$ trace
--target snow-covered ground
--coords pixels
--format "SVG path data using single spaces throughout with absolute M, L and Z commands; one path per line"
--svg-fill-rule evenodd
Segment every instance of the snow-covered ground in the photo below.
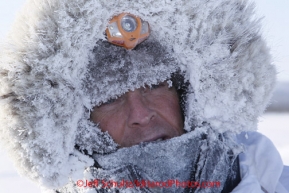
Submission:
M 265 113 L 260 119 L 259 127 L 259 131 L 271 139 L 279 151 L 282 157 L 283 161 L 285 165 L 289 165 L 289 142 L 288 138 L 289 134 L 289 113 Z M 25 178 L 19 176 L 16 171 L 13 165 L 7 156 L 6 152 L 0 151 L 0 185 L 1 193 L 40 193 L 40 188 Z

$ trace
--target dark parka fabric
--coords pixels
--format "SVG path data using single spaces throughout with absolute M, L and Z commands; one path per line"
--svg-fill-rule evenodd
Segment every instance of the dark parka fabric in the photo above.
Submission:
M 255 18 L 253 5 L 244 0 L 183 0 L 179 1 L 165 0 L 160 1 L 152 0 L 117 0 L 113 1 L 101 0 L 28 0 L 12 29 L 6 43 L 2 45 L 0 57 L 0 130 L 1 142 L 9 151 L 20 173 L 31 179 L 46 189 L 78 192 L 97 191 L 93 189 L 77 189 L 76 180 L 115 177 L 115 180 L 130 178 L 134 170 L 138 172 L 131 179 L 147 178 L 152 180 L 181 179 L 221 181 L 223 187 L 238 154 L 243 151 L 241 146 L 235 143 L 234 136 L 243 131 L 256 131 L 258 118 L 263 113 L 270 98 L 275 81 L 275 69 L 271 62 L 269 51 L 259 31 L 261 22 Z M 97 125 L 90 121 L 90 113 L 93 107 L 119 96 L 128 91 L 167 80 L 169 84 L 176 84 L 178 78 L 171 77 L 177 74 L 183 78 L 178 83 L 178 89 L 185 89 L 182 96 L 185 135 L 160 143 L 153 143 L 120 149 L 107 133 L 101 132 Z M 151 37 L 133 50 L 128 51 L 107 43 L 104 34 L 109 18 L 123 12 L 134 14 L 149 22 L 151 29 Z M 141 162 L 141 160 L 154 160 L 154 162 Z M 202 189 L 198 191 L 209 191 L 209 189 Z

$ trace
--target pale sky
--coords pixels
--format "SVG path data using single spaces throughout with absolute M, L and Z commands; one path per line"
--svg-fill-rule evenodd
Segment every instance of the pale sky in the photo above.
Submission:
M 250 0 L 256 3 L 256 10 L 258 16 L 264 16 L 263 23 L 263 34 L 267 41 L 272 53 L 273 57 L 274 63 L 277 67 L 279 81 L 289 81 L 289 10 L 289 0 Z M 1 0 L 0 3 L 0 41 L 4 38 L 8 31 L 17 13 L 21 8 L 26 0 Z
M 250 0 L 255 1 L 256 5 L 256 10 L 258 15 L 263 17 L 264 15 L 263 22 L 263 34 L 267 41 L 269 46 L 270 46 L 273 57 L 274 62 L 277 67 L 278 75 L 278 80 L 283 81 L 289 81 L 289 13 L 288 8 L 289 10 L 289 0 Z

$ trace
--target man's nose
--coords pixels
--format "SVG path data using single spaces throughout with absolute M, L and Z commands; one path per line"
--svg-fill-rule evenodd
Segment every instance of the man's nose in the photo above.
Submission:
M 150 103 L 147 99 L 146 96 L 143 96 L 141 91 L 138 89 L 128 93 L 127 100 L 127 105 L 129 106 L 128 125 L 131 127 L 142 127 L 148 125 L 152 119 L 156 116 L 156 112 L 150 108 Z

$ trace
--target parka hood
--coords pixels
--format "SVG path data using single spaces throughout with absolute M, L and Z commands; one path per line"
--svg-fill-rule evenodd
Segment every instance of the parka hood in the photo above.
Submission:
M 180 72 L 189 85 L 186 92 L 185 129 L 189 132 L 197 132 L 198 128 L 209 125 L 216 133 L 250 131 L 256 130 L 258 118 L 263 112 L 270 98 L 275 81 L 275 69 L 271 62 L 268 48 L 260 35 L 260 21 L 255 18 L 253 5 L 246 0 L 197 0 L 169 1 L 141 0 L 129 1 L 85 0 L 29 0 L 14 25 L 5 45 L 1 48 L 0 63 L 0 128 L 2 144 L 8 148 L 20 172 L 47 188 L 58 188 L 68 183 L 69 178 L 81 178 L 84 169 L 93 165 L 93 159 L 87 156 L 93 152 L 108 153 L 115 151 L 117 146 L 108 134 L 102 132 L 89 119 L 92 108 L 100 103 L 146 84 L 153 84 L 170 79 L 172 73 Z M 123 12 L 134 14 L 149 22 L 152 30 L 149 39 L 135 49 L 127 51 L 119 47 L 112 48 L 105 40 L 104 32 L 110 17 Z M 81 153 L 76 149 L 85 150 L 87 154 Z

